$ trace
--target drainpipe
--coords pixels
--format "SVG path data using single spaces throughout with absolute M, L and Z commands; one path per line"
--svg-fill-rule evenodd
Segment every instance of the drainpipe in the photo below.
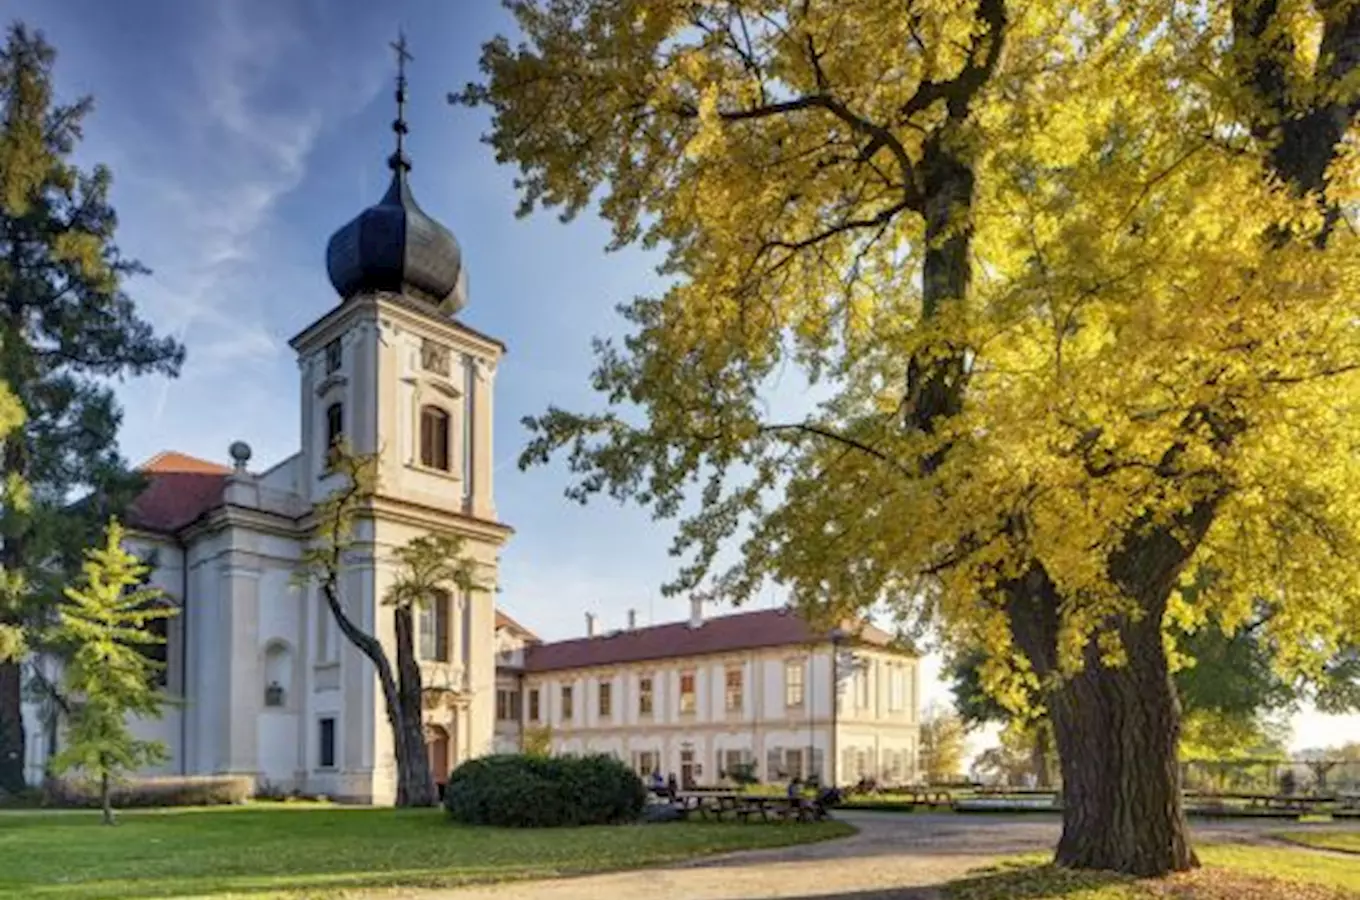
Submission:
M 177 538 L 177 543 L 181 551 L 181 605 L 180 614 L 181 638 L 180 645 L 181 704 L 179 709 L 180 727 L 179 755 L 180 759 L 180 775 L 188 775 L 187 730 L 187 683 L 189 638 L 188 601 L 189 571 L 188 548 L 182 538 Z

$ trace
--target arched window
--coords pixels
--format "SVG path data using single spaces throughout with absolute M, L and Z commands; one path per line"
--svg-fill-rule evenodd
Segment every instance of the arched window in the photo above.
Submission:
M 337 402 L 329 405 L 326 410 L 326 447 L 329 448 L 335 445 L 344 434 L 344 412 L 342 403 Z
M 438 406 L 426 405 L 421 408 L 420 417 L 420 457 L 422 465 L 444 471 L 450 470 L 450 415 Z

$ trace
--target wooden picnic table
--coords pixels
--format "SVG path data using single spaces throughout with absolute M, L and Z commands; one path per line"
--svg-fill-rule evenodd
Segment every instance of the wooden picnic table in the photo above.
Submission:
M 675 798 L 678 807 L 685 816 L 697 815 L 701 818 L 721 821 L 725 819 L 747 821 L 757 816 L 762 821 L 813 821 L 824 816 L 825 812 L 816 801 L 805 797 L 791 797 L 780 795 L 751 794 L 734 791 L 704 791 L 679 791 Z
M 1249 808 L 1271 810 L 1269 809 L 1294 810 L 1303 813 L 1320 805 L 1335 803 L 1339 798 L 1335 795 L 1280 794 L 1270 793 L 1237 792 L 1211 793 L 1207 792 L 1197 792 L 1187 797 L 1203 802 L 1212 803 L 1216 801 L 1234 801 L 1245 802 Z

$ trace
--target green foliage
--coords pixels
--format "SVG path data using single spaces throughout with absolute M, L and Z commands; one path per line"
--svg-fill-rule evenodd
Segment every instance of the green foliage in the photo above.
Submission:
M 178 375 L 185 350 L 174 338 L 158 337 L 123 290 L 124 279 L 147 271 L 138 262 L 123 257 L 114 242 L 118 218 L 108 200 L 113 177 L 104 165 L 83 171 L 73 160 L 92 101 L 86 96 L 66 105 L 54 99 L 53 70 L 56 54 L 41 33 L 13 23 L 0 54 L 0 310 L 0 380 L 10 391 L 0 403 L 0 430 L 23 423 L 0 457 L 0 530 L 3 582 L 0 586 L 0 667 L 24 648 L 43 650 L 29 625 L 44 621 L 80 568 L 84 549 L 96 543 L 106 520 L 123 512 L 142 487 L 142 478 L 129 470 L 116 445 L 121 413 L 114 399 L 113 382 L 128 375 Z M 23 736 L 17 670 L 0 676 L 0 787 L 22 783 Z
M 453 772 L 445 789 L 445 806 L 452 818 L 468 824 L 534 828 L 618 823 L 634 821 L 640 814 L 647 795 L 642 781 L 623 763 L 607 755 L 546 757 L 525 754 L 482 757 L 466 762 Z
M 753 785 L 759 782 L 756 764 L 752 762 L 734 764 L 723 773 L 729 780 L 740 786 Z
M 161 591 L 141 586 L 148 567 L 121 546 L 125 532 L 115 519 L 108 525 L 104 546 L 87 551 L 81 583 L 66 589 L 66 601 L 58 609 L 57 639 L 74 647 L 63 674 L 64 691 L 72 706 L 66 726 L 66 745 L 51 762 L 54 773 L 74 770 L 103 784 L 106 814 L 109 809 L 108 782 L 128 771 L 166 759 L 164 744 L 136 739 L 127 725 L 128 716 L 159 718 L 166 699 L 152 678 L 163 665 L 148 658 L 143 649 L 164 641 L 148 627 L 153 621 L 174 616 L 177 610 L 160 604 Z
M 244 803 L 255 795 L 255 779 L 251 776 L 229 775 L 206 775 L 202 776 L 172 776 L 125 779 L 111 788 L 111 803 L 120 809 L 228 805 Z M 83 781 L 58 780 L 46 786 L 43 805 L 62 808 L 97 808 L 102 804 L 99 792 Z

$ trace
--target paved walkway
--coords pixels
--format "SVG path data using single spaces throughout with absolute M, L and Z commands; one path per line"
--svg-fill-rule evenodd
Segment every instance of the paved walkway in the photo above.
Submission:
M 509 900 L 516 897 L 538 900 L 752 900 L 759 898 L 794 898 L 806 900 L 935 900 L 937 887 L 999 857 L 1031 851 L 1051 851 L 1061 830 L 1056 816 L 972 816 L 880 813 L 845 811 L 837 816 L 859 827 L 859 833 L 849 838 L 804 846 L 734 854 L 660 868 L 551 881 L 525 882 L 444 891 L 397 894 L 428 900 Z M 1299 827 L 1287 821 L 1234 821 L 1193 824 L 1200 841 L 1262 842 L 1266 832 Z M 1325 829 L 1360 829 L 1355 823 L 1343 826 L 1328 823 Z

